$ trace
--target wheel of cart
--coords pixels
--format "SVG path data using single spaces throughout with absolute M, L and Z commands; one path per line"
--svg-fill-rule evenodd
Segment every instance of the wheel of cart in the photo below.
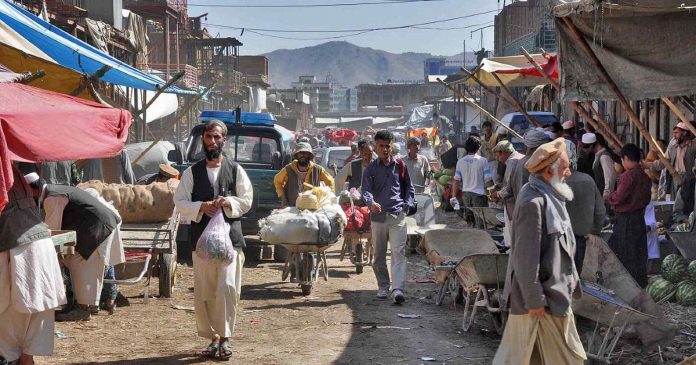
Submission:
M 487 310 L 491 317 L 492 326 L 497 333 L 502 335 L 507 317 L 507 313 L 502 306 L 503 289 L 508 260 L 508 254 L 492 253 L 486 254 L 477 254 L 466 256 L 455 267 L 456 276 L 464 292 L 465 305 L 462 326 L 463 331 L 469 331 L 475 322 L 479 307 Z
M 127 259 L 125 263 L 116 265 L 116 280 L 108 281 L 121 285 L 136 285 L 146 276 L 146 286 L 144 296 L 146 303 L 148 299 L 150 285 L 152 276 L 156 274 L 159 278 L 159 292 L 161 297 L 170 298 L 176 279 L 177 258 L 175 241 L 179 223 L 179 214 L 175 209 L 168 221 L 155 223 L 128 223 L 121 226 L 121 236 Z
M 320 272 L 325 281 L 328 281 L 328 267 L 325 252 L 331 245 L 301 244 L 281 244 L 288 251 L 288 255 L 284 265 L 281 277 L 283 281 L 287 280 L 293 270 L 301 288 L 303 296 L 310 295 L 314 284 L 319 278 Z
M 364 266 L 368 266 L 372 264 L 373 256 L 373 250 L 371 232 L 344 231 L 343 238 L 343 244 L 340 256 L 340 261 L 343 261 L 347 254 L 351 263 L 356 266 L 356 274 L 362 274 Z
M 504 224 L 498 219 L 497 215 L 503 213 L 503 210 L 498 208 L 484 207 L 468 207 L 467 209 L 473 213 L 475 220 L 475 228 L 483 229 L 487 230 L 491 229 L 496 230 L 502 230 Z
M 431 229 L 424 232 L 420 241 L 420 246 L 426 254 L 426 259 L 435 272 L 436 281 L 439 285 L 436 304 L 441 306 L 448 294 L 452 296 L 456 302 L 460 302 L 460 284 L 454 272 L 455 267 L 462 257 L 473 254 L 482 253 L 498 253 L 494 240 L 485 230 L 468 228 L 460 229 L 443 229 Z

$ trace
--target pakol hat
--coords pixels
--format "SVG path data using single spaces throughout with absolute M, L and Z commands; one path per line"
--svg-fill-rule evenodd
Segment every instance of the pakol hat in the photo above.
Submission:
M 503 140 L 503 141 L 498 142 L 494 148 L 493 147 L 493 152 L 497 152 L 514 153 L 515 149 L 511 142 L 507 140 Z
M 597 139 L 595 134 L 593 133 L 584 133 L 581 138 L 581 142 L 584 144 L 592 144 L 597 142 Z
M 536 148 L 545 143 L 549 141 L 548 136 L 544 132 L 537 129 L 533 129 L 526 132 L 523 138 L 524 145 L 528 148 Z
M 179 176 L 179 172 L 177 169 L 170 165 L 166 164 L 160 164 L 159 167 L 159 173 L 163 176 L 170 178 L 176 178 Z
M 569 130 L 575 127 L 575 122 L 572 120 L 568 120 L 562 124 L 563 129 L 565 130 Z
M 295 158 L 298 153 L 303 152 L 307 152 L 311 154 L 311 158 L 314 158 L 314 154 L 312 150 L 312 148 L 310 144 L 305 142 L 300 142 L 302 143 L 298 143 L 296 148 L 293 154 L 293 158 Z
M 560 157 L 566 150 L 565 138 L 557 138 L 557 139 L 539 146 L 529 159 L 525 164 L 525 168 L 531 173 L 536 173 L 551 165 L 553 163 L 560 158 Z

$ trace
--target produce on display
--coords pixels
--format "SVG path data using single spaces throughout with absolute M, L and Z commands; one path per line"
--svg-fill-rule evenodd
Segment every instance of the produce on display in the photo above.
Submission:
M 676 294 L 675 296 L 678 303 L 685 306 L 691 306 L 696 304 L 696 283 L 689 280 L 685 280 L 676 285 Z
M 661 270 L 663 278 L 675 284 L 680 282 L 687 277 L 688 273 L 687 265 L 687 261 L 681 256 L 677 254 L 669 254 L 663 261 Z
M 650 282 L 646 288 L 647 293 L 652 297 L 654 301 L 658 303 L 667 301 L 675 295 L 676 289 L 675 285 L 669 281 L 661 277 L 654 277 Z
M 154 223 L 167 221 L 172 215 L 174 207 L 174 194 L 178 186 L 179 180 L 171 179 L 166 182 L 155 182 L 148 185 L 108 184 L 97 180 L 93 180 L 77 185 L 82 189 L 93 188 L 107 201 L 111 202 L 118 211 L 122 219 L 123 223 Z

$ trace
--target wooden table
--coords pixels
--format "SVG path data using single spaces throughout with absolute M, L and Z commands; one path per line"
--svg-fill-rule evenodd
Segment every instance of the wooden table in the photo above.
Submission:
M 57 253 L 66 255 L 70 255 L 75 254 L 76 236 L 76 231 L 71 231 L 51 230 L 51 240 L 52 238 Z

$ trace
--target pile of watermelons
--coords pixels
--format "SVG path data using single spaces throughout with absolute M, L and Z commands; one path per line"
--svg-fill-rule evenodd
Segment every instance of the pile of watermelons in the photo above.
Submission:
M 443 186 L 447 185 L 450 181 L 452 178 L 454 171 L 453 169 L 443 169 L 434 173 L 434 178 Z
M 696 260 L 689 263 L 681 256 L 677 254 L 669 254 L 662 262 L 661 274 L 650 278 L 646 290 L 651 297 L 657 302 L 664 302 L 674 298 L 681 305 L 689 306 L 696 305 Z

